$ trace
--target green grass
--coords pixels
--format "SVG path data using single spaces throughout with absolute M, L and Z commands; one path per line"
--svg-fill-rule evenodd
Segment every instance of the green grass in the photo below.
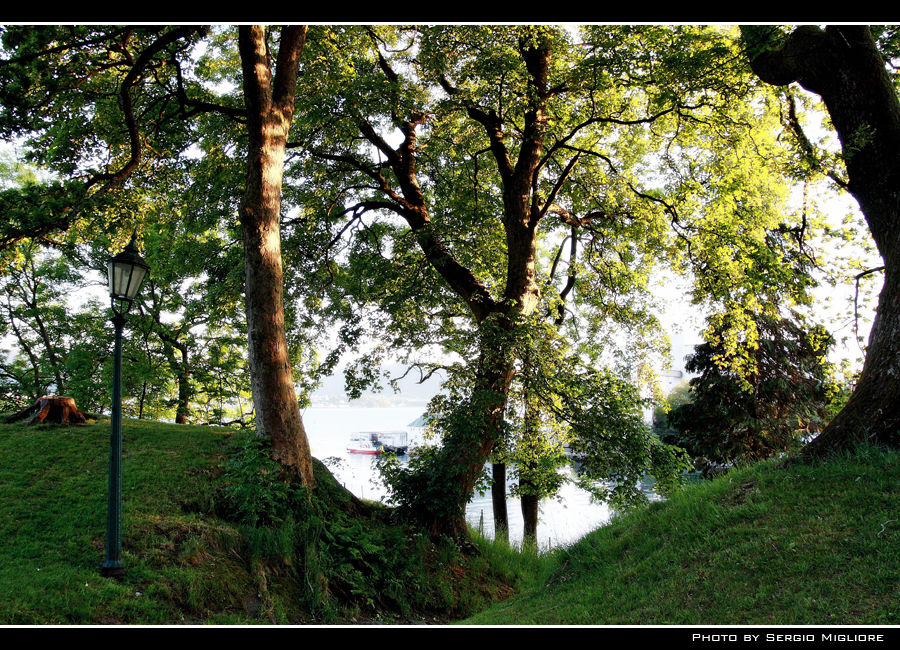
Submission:
M 468 624 L 611 625 L 846 625 L 850 624 L 895 625 L 900 621 L 900 454 L 868 449 L 817 464 L 779 466 L 767 462 L 734 471 L 719 479 L 693 487 L 670 500 L 623 516 L 552 557 L 555 568 L 516 596 L 463 621 Z
M 240 605 L 252 579 L 234 552 L 241 544 L 237 529 L 214 516 L 215 480 L 233 435 L 228 431 L 195 427 L 189 436 L 181 426 L 126 420 L 124 424 L 123 467 L 123 559 L 128 571 L 122 582 L 101 577 L 98 570 L 105 557 L 106 500 L 108 475 L 109 422 L 76 427 L 0 425 L 0 624 L 129 623 L 165 624 L 214 619 L 219 606 L 224 613 Z
M 224 500 L 227 462 L 248 437 L 230 430 L 125 420 L 123 450 L 123 544 L 126 575 L 119 581 L 99 575 L 104 558 L 109 421 L 74 427 L 0 425 L 0 625 L 133 624 L 406 623 L 636 625 L 795 624 L 900 625 L 900 454 L 868 449 L 819 464 L 781 466 L 765 462 L 692 487 L 672 499 L 626 514 L 572 546 L 537 556 L 477 538 L 480 556 L 461 556 L 450 546 L 435 544 L 390 521 L 387 510 L 370 504 L 362 513 L 347 507 L 348 495 L 320 474 L 317 492 L 330 514 L 320 519 L 286 520 L 274 527 L 247 526 L 230 517 Z
M 432 543 L 391 522 L 386 509 L 380 506 L 350 507 L 349 495 L 317 464 L 317 494 L 323 509 L 306 519 L 288 517 L 274 525 L 254 525 L 236 520 L 226 494 L 229 461 L 250 436 L 224 429 L 125 420 L 123 428 L 123 560 L 127 571 L 121 581 L 100 576 L 105 554 L 109 437 L 109 421 L 70 427 L 47 425 L 0 425 L 0 625 L 97 624 L 130 624 L 135 625 L 401 622 L 442 622 L 471 614 L 510 590 L 505 583 L 517 577 L 494 570 L 483 557 L 463 557 L 451 548 Z

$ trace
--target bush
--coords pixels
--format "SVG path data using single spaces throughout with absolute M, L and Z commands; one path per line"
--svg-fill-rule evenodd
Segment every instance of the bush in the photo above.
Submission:
M 745 350 L 750 357 L 752 372 L 742 376 L 733 370 L 736 365 L 722 343 L 703 343 L 688 360 L 687 370 L 700 375 L 690 380 L 690 402 L 673 409 L 667 418 L 672 431 L 662 434 L 665 441 L 683 448 L 694 457 L 704 457 L 716 463 L 757 460 L 776 456 L 799 448 L 804 440 L 816 434 L 824 425 L 830 393 L 829 370 L 826 355 L 831 339 L 821 327 L 806 328 L 791 319 L 757 315 L 756 322 L 759 333 L 758 344 Z

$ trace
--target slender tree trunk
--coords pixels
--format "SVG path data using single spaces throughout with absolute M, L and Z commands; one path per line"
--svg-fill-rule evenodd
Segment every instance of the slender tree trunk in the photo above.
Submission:
M 523 533 L 523 548 L 537 548 L 537 532 L 539 508 L 539 495 L 530 493 L 523 493 L 520 497 L 520 504 L 524 522 Z
M 190 381 L 189 350 L 187 344 L 178 340 L 179 334 L 172 335 L 167 332 L 159 319 L 157 311 L 155 319 L 160 328 L 157 332 L 160 339 L 166 343 L 168 362 L 171 370 L 176 379 L 178 386 L 178 398 L 176 407 L 175 424 L 187 424 L 190 413 L 190 404 L 192 396 Z M 169 347 L 176 349 L 181 357 L 179 361 L 173 356 L 169 356 Z M 144 396 L 142 394 L 141 403 L 141 413 L 143 410 Z
M 32 307 L 36 324 L 47 353 L 48 360 L 52 368 L 56 384 L 55 393 L 61 395 L 65 393 L 65 386 L 61 371 L 61 365 L 52 342 L 44 324 L 39 314 L 40 313 L 35 301 Z
M 523 416 L 524 422 L 521 444 L 524 451 L 524 457 L 520 461 L 522 468 L 519 481 L 520 505 L 523 518 L 523 548 L 537 548 L 538 507 L 540 496 L 533 481 L 528 479 L 536 470 L 532 455 L 533 441 L 540 435 L 539 408 L 534 395 L 532 385 L 533 369 L 530 350 L 527 350 L 523 360 L 524 364 L 524 412 Z
M 857 200 L 884 262 L 885 279 L 870 337 L 865 363 L 856 388 L 845 406 L 824 431 L 803 450 L 803 456 L 820 456 L 832 450 L 845 449 L 865 440 L 895 446 L 900 444 L 900 258 L 900 106 L 893 85 L 869 27 L 852 25 L 821 28 L 810 26 L 797 27 L 785 40 L 774 37 L 771 27 L 742 27 L 753 69 L 762 80 L 775 85 L 786 85 L 794 81 L 822 97 L 842 144 L 850 191 Z
M 62 396 L 65 392 L 65 388 L 61 370 L 61 364 L 54 345 L 41 316 L 41 309 L 38 302 L 37 278 L 33 258 L 30 262 L 31 269 L 30 280 L 27 274 L 24 279 L 28 289 L 28 296 L 24 295 L 26 287 L 22 286 L 23 296 L 23 301 L 30 311 L 45 348 L 48 360 L 52 368 L 56 384 L 55 393 Z
M 39 283 L 33 257 L 27 261 L 27 269 L 23 268 L 21 275 L 15 274 L 18 279 L 19 297 L 26 308 L 26 312 L 33 321 L 29 326 L 38 333 L 46 353 L 46 359 L 52 370 L 55 382 L 55 393 L 60 396 L 66 392 L 61 370 L 61 363 L 57 355 L 55 347 L 41 315 L 42 311 L 38 297 Z M 10 310 L 10 317 L 12 323 L 12 314 Z
M 138 419 L 143 419 L 144 404 L 145 404 L 147 389 L 147 381 L 142 382 L 142 387 L 141 394 L 139 400 L 139 406 Z
M 505 463 L 492 463 L 492 477 L 493 481 L 491 490 L 493 517 L 494 522 L 495 540 L 502 541 L 508 541 L 508 532 L 509 528 L 507 506 L 506 473 L 506 467 Z
M 190 380 L 189 353 L 186 345 L 180 349 L 181 357 L 180 370 L 178 374 L 178 403 L 176 409 L 176 413 L 175 422 L 179 424 L 187 424 L 190 413 L 190 404 L 192 393 L 190 385 Z
M 19 344 L 26 354 L 30 361 L 33 378 L 32 394 L 28 396 L 32 399 L 38 399 L 43 392 L 43 383 L 41 379 L 41 371 L 40 364 L 34 352 L 22 333 L 16 323 L 16 319 L 9 294 L 7 297 L 7 309 L 9 320 L 9 324 L 12 329 Z
M 282 29 L 274 77 L 271 72 L 265 30 L 260 26 L 241 26 L 239 33 L 249 140 L 246 189 L 239 210 L 244 249 L 245 293 L 249 348 L 249 361 L 258 435 L 271 441 L 273 458 L 310 489 L 314 486 L 312 459 L 293 382 L 285 330 L 280 228 L 281 190 L 285 148 L 292 116 L 299 62 L 305 41 L 306 27 L 286 27 Z

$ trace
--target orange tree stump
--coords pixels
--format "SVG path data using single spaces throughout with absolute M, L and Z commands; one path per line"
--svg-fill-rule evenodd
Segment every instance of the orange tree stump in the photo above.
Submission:
M 14 422 L 22 420 L 31 416 L 28 425 L 44 423 L 73 424 L 86 423 L 86 417 L 77 407 L 73 398 L 62 396 L 43 396 L 37 400 L 30 406 L 8 417 L 7 422 Z

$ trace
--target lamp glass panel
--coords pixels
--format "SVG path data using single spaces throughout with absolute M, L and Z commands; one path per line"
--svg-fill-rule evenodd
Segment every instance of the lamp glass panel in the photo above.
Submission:
M 118 264 L 111 259 L 108 265 L 109 285 L 109 291 L 111 296 L 116 297 L 122 297 L 125 284 L 127 281 L 127 273 L 129 269 L 127 265 Z
M 127 299 L 132 300 L 136 297 L 145 276 L 147 269 L 138 265 L 131 266 L 131 271 L 128 285 L 125 290 L 125 295 Z
M 125 262 L 120 262 L 110 261 L 108 268 L 110 291 L 110 295 L 117 298 L 123 298 L 132 301 L 137 294 L 146 273 L 146 269 L 140 266 Z

